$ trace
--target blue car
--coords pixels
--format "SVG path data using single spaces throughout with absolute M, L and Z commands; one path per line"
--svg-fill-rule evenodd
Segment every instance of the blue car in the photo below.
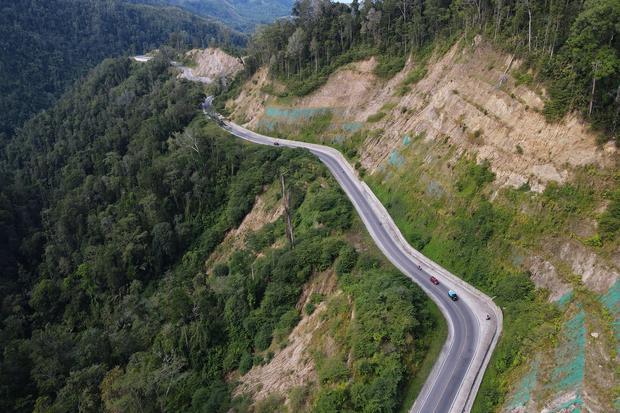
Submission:
M 448 293 L 449 297 L 454 301 L 457 301 L 458 299 L 458 297 L 455 291 L 451 290 L 449 290 Z

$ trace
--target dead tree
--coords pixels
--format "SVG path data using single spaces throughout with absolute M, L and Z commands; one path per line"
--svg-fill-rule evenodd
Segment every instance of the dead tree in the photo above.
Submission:
M 283 201 L 286 217 L 286 223 L 287 225 L 286 232 L 291 248 L 295 247 L 294 246 L 294 234 L 292 222 L 291 218 L 290 205 L 290 191 L 286 191 L 284 176 L 282 173 L 281 177 L 281 181 Z

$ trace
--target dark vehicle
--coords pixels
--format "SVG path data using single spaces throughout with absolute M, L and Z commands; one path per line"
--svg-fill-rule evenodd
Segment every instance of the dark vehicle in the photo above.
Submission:
M 431 275 L 430 280 L 434 285 L 439 285 L 439 280 L 433 276 L 432 277 Z
M 458 299 L 458 297 L 455 291 L 451 290 L 449 290 L 448 293 L 449 297 L 454 301 L 457 301 Z
M 277 146 L 281 145 L 277 142 L 274 142 L 272 143 L 276 146 Z

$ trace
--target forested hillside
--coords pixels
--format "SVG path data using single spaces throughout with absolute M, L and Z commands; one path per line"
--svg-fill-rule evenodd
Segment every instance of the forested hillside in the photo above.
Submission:
M 240 46 L 245 41 L 243 36 L 216 23 L 193 15 L 179 9 L 130 4 L 117 0 L 108 1 L 88 0 L 26 0 L 17 2 L 3 2 L 0 6 L 0 135 L 10 136 L 13 130 L 35 113 L 50 106 L 75 80 L 106 57 L 117 55 L 142 53 L 167 42 L 172 46 L 202 46 L 213 44 Z
M 216 18 L 232 28 L 246 32 L 251 32 L 259 24 L 265 24 L 273 22 L 275 19 L 290 15 L 294 0 L 130 0 L 136 3 L 162 4 L 178 6 L 202 16 Z
M 272 340 L 281 345 L 301 317 L 296 305 L 304 285 L 316 272 L 330 270 L 338 275 L 338 286 L 346 292 L 333 311 L 348 313 L 352 302 L 356 313 L 348 328 L 335 319 L 337 343 L 331 344 L 328 355 L 316 354 L 321 380 L 297 402 L 317 406 L 317 411 L 360 410 L 368 405 L 399 407 L 407 381 L 414 376 L 428 349 L 427 337 L 435 322 L 424 293 L 391 267 L 366 252 L 359 253 L 346 242 L 354 219 L 351 205 L 324 168 L 307 153 L 241 145 L 197 113 L 202 96 L 199 86 L 176 78 L 163 55 L 144 65 L 125 58 L 107 59 L 49 110 L 28 121 L 4 151 L 0 165 L 0 220 L 1 242 L 0 405 L 1 411 L 112 411 L 187 411 L 204 412 L 249 411 L 247 397 L 232 398 L 232 374 L 270 361 Z M 229 260 L 206 272 L 205 261 L 229 230 L 237 226 L 253 206 L 256 196 L 274 182 L 278 189 L 280 174 L 286 174 L 295 238 L 293 249 L 286 242 L 284 217 L 252 234 L 247 247 L 234 251 Z M 381 296 L 367 293 L 381 289 Z
M 609 138 L 616 138 L 620 113 L 620 2 L 613 0 L 561 1 L 450 1 L 446 2 L 405 0 L 363 1 L 353 0 L 350 6 L 325 0 L 301 0 L 295 4 L 293 12 L 297 19 L 280 21 L 258 30 L 252 41 L 252 52 L 259 62 L 270 67 L 273 75 L 288 83 L 288 94 L 305 95 L 324 82 L 337 66 L 372 55 L 381 56 L 376 73 L 387 78 L 401 70 L 411 52 L 417 60 L 424 60 L 428 53 L 426 46 L 440 42 L 450 43 L 456 38 L 482 33 L 499 47 L 525 60 L 525 69 L 532 68 L 538 77 L 546 81 L 549 97 L 544 112 L 550 121 L 560 120 L 569 110 L 577 109 Z

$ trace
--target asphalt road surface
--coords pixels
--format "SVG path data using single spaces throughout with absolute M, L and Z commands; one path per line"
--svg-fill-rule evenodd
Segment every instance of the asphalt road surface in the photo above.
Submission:
M 422 288 L 441 310 L 448 324 L 448 337 L 436 362 L 410 412 L 421 413 L 461 413 L 470 411 L 487 365 L 501 332 L 502 324 L 502 312 L 491 299 L 412 248 L 406 241 L 383 206 L 365 183 L 359 180 L 355 171 L 337 150 L 325 146 L 273 138 L 255 133 L 226 120 L 217 114 L 211 114 L 223 128 L 235 136 L 254 143 L 279 147 L 289 147 L 306 148 L 323 162 L 335 177 L 353 204 L 375 242 L 390 261 L 406 275 Z M 450 289 L 455 290 L 459 297 L 459 301 L 452 301 L 447 294 Z M 440 281 L 439 285 L 432 284 L 429 279 L 432 274 Z M 207 109 L 211 102 L 208 98 L 202 108 Z

